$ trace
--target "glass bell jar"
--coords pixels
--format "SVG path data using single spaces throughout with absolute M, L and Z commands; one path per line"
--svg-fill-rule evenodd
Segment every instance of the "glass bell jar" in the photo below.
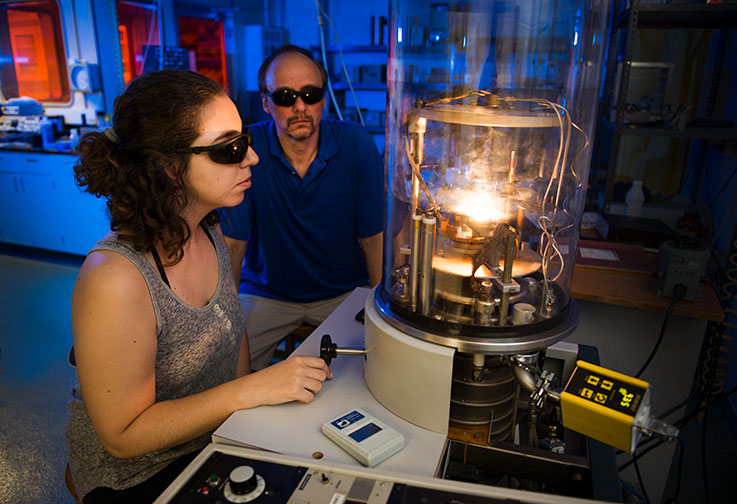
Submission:
M 516 353 L 541 349 L 568 335 L 577 325 L 578 311 L 570 290 L 586 187 L 605 50 L 609 2 L 588 0 L 548 1 L 544 0 L 431 2 L 416 0 L 391 0 L 386 151 L 387 190 L 383 280 L 374 297 L 381 317 L 403 332 L 467 352 Z

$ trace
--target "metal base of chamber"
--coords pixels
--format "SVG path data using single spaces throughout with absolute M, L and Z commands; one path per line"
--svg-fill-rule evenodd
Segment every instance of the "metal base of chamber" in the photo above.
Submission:
M 451 410 L 454 357 L 457 351 L 468 353 L 483 353 L 489 355 L 528 353 L 547 347 L 562 339 L 572 332 L 576 326 L 579 313 L 578 307 L 573 301 L 561 324 L 540 333 L 522 334 L 516 337 L 483 338 L 443 335 L 419 330 L 392 316 L 380 302 L 379 287 L 374 294 L 367 297 L 365 308 L 365 346 L 367 350 L 364 372 L 366 383 L 373 396 L 387 409 L 401 418 L 420 427 L 443 434 L 447 433 Z M 462 420 L 471 421 L 468 411 L 461 411 Z M 472 387 L 467 387 L 466 395 L 473 394 Z M 484 403 L 494 400 L 480 400 Z
M 579 320 L 580 310 L 575 300 L 571 299 L 562 316 L 539 325 L 540 331 L 534 332 L 536 324 L 517 326 L 508 326 L 505 331 L 485 336 L 466 335 L 455 329 L 454 325 L 448 324 L 449 332 L 443 333 L 435 329 L 421 328 L 415 323 L 411 323 L 394 312 L 380 285 L 375 291 L 374 301 L 377 311 L 383 320 L 401 332 L 419 339 L 444 346 L 455 348 L 459 351 L 467 353 L 477 353 L 489 355 L 529 353 L 551 346 L 571 334 L 577 326 Z

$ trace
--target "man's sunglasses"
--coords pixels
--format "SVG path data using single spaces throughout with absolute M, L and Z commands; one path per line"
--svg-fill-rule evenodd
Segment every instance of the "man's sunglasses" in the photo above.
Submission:
M 206 151 L 211 161 L 220 164 L 238 164 L 242 162 L 247 155 L 249 146 L 252 146 L 252 138 L 249 132 L 242 132 L 244 133 L 222 142 L 208 146 L 204 146 L 190 147 L 176 151 L 178 153 L 188 153 L 199 154 Z
M 319 87 L 312 86 L 308 86 L 299 91 L 294 90 L 286 87 L 280 88 L 270 93 L 266 93 L 266 96 L 270 97 L 273 103 L 278 106 L 285 107 L 293 106 L 299 96 L 305 104 L 310 105 L 316 104 L 322 100 L 324 96 L 324 89 Z

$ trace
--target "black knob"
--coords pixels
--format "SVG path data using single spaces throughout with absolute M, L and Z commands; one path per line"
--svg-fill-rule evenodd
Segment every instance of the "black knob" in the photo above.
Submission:
M 243 465 L 232 470 L 229 478 L 231 491 L 236 495 L 244 495 L 256 489 L 258 483 L 256 474 L 253 468 L 249 466 Z
M 321 340 L 320 349 L 320 357 L 325 361 L 327 365 L 330 365 L 332 359 L 337 357 L 337 344 L 332 343 L 331 336 L 326 334 L 322 336 Z

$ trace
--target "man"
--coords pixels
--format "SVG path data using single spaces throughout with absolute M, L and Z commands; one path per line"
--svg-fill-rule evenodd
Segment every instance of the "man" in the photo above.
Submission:
M 230 251 L 233 273 L 246 314 L 252 369 L 267 367 L 279 341 L 302 323 L 317 325 L 357 286 L 378 284 L 382 276 L 383 162 L 370 134 L 359 125 L 322 119 L 327 76 L 323 67 L 307 50 L 294 46 L 285 46 L 272 53 L 261 65 L 258 75 L 263 108 L 273 119 L 252 126 L 253 146 L 261 161 L 252 168 L 252 188 L 246 191 L 244 201 L 236 207 L 220 209 L 221 225 Z

